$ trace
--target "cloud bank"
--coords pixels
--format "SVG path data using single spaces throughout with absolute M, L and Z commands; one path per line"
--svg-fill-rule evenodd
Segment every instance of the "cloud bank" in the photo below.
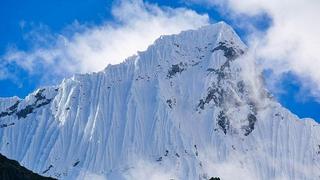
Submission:
M 250 29 L 252 31 L 249 37 L 248 42 L 251 49 L 259 63 L 266 69 L 272 69 L 276 76 L 289 72 L 298 76 L 303 86 L 311 91 L 312 95 L 316 97 L 320 100 L 320 57 L 318 53 L 320 45 L 320 26 L 316 17 L 320 17 L 320 1 L 316 0 L 309 0 L 305 1 L 297 0 L 248 0 L 244 1 L 234 0 L 200 0 L 200 2 L 221 9 L 225 14 L 229 14 L 232 19 L 239 20 L 244 17 L 256 17 L 262 14 L 266 14 L 272 18 L 271 26 L 264 32 L 254 29 Z M 240 24 L 244 22 L 246 27 L 251 22 L 235 21 L 235 25 L 244 26 Z M 195 1 L 191 0 L 195 3 L 200 3 Z
M 15 65 L 21 68 L 31 74 L 43 74 L 42 80 L 47 81 L 54 79 L 60 79 L 75 73 L 83 73 L 96 71 L 104 69 L 109 64 L 115 64 L 121 62 L 127 57 L 132 55 L 139 51 L 145 50 L 153 41 L 161 35 L 172 34 L 178 33 L 183 30 L 196 28 L 208 24 L 210 18 L 206 15 L 201 15 L 192 10 L 181 8 L 160 7 L 156 5 L 143 2 L 139 1 L 120 1 L 115 4 L 112 9 L 113 21 L 106 21 L 103 25 L 95 26 L 90 26 L 82 25 L 76 22 L 65 29 L 68 33 L 55 34 L 45 31 L 36 29 L 29 34 L 31 43 L 34 47 L 27 51 L 11 48 L 6 54 L 1 57 L 1 64 L 0 79 L 10 78 L 8 71 L 8 67 Z

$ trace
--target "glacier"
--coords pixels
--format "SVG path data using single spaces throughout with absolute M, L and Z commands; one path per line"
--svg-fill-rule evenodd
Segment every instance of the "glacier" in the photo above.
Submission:
M 17 160 L 24 166 L 41 175 L 62 179 L 176 179 L 191 180 L 218 177 L 222 179 L 294 179 L 303 180 L 320 178 L 320 125 L 312 119 L 301 119 L 280 105 L 263 86 L 263 78 L 255 71 L 254 66 L 246 57 L 248 49 L 231 27 L 223 21 L 194 30 L 183 31 L 179 34 L 162 36 L 145 50 L 116 65 L 110 65 L 100 72 L 84 74 L 77 74 L 68 79 L 64 79 L 60 85 L 40 88 L 23 99 L 17 97 L 0 98 L 0 152 L 9 158 Z

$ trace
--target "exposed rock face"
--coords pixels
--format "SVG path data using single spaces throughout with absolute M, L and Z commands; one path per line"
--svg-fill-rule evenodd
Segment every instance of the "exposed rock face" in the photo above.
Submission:
M 301 120 L 269 97 L 263 89 L 253 89 L 251 84 L 242 74 L 245 65 L 240 60 L 245 55 L 246 47 L 232 29 L 224 23 L 219 23 L 195 30 L 186 31 L 177 35 L 163 36 L 146 50 L 118 65 L 110 65 L 103 71 L 97 73 L 78 75 L 63 81 L 58 87 L 47 87 L 34 92 L 24 99 L 12 98 L 0 98 L 0 152 L 13 159 L 17 160 L 23 165 L 40 174 L 61 179 L 82 179 L 89 175 L 111 179 L 144 179 L 140 174 L 161 173 L 168 179 L 210 179 L 214 178 L 229 179 L 317 179 L 320 175 L 320 138 L 320 126 L 312 120 Z M 258 81 L 260 77 L 250 77 Z

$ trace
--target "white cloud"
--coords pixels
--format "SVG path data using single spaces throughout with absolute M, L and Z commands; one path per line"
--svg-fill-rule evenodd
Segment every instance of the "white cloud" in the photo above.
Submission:
M 125 58 L 134 54 L 138 51 L 144 50 L 157 38 L 161 35 L 170 34 L 174 34 L 187 29 L 193 29 L 208 24 L 209 20 L 208 16 L 198 14 L 194 11 L 183 8 L 176 8 L 162 7 L 152 4 L 144 3 L 140 0 L 134 1 L 121 1 L 114 5 L 112 9 L 112 13 L 115 21 L 106 21 L 103 25 L 97 26 L 90 26 L 80 25 L 76 22 L 66 29 L 70 35 L 62 34 L 54 34 L 47 31 L 34 31 L 28 36 L 35 48 L 28 51 L 22 51 L 17 49 L 11 48 L 1 59 L 3 67 L 6 67 L 11 64 L 15 64 L 31 73 L 44 74 L 44 80 L 52 79 L 52 77 L 61 78 L 74 73 L 81 73 L 101 70 L 109 64 L 115 64 L 123 61 Z
M 129 169 L 124 175 L 126 180 L 164 180 L 177 179 L 177 172 L 173 171 L 175 170 L 174 166 L 167 164 L 163 165 L 141 159 L 137 159 L 134 164 L 134 168 Z
M 248 42 L 252 49 L 254 48 L 255 56 L 264 67 L 272 69 L 275 71 L 276 75 L 280 75 L 283 73 L 291 72 L 298 75 L 304 87 L 310 89 L 314 96 L 320 98 L 320 57 L 318 53 L 320 46 L 320 25 L 317 18 L 320 17 L 320 0 L 308 0 L 304 1 L 300 0 L 248 0 L 244 1 L 234 0 L 203 0 L 199 2 L 219 7 L 224 11 L 228 11 L 229 15 L 233 18 L 240 19 L 244 16 L 250 16 L 252 17 L 266 13 L 272 18 L 272 23 L 270 28 L 269 28 L 264 35 L 257 31 L 253 31 Z M 236 25 L 240 22 L 235 22 Z M 192 0 L 190 1 L 197 2 Z

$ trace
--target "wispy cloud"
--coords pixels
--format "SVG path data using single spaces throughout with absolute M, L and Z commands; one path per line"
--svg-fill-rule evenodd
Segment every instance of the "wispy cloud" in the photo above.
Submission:
M 156 5 L 142 2 L 143 1 L 132 1 L 124 0 L 115 4 L 112 9 L 113 21 L 105 21 L 103 25 L 93 26 L 82 25 L 76 22 L 66 28 L 67 33 L 54 34 L 49 31 L 47 27 L 43 26 L 34 30 L 28 34 L 30 44 L 33 44 L 32 50 L 24 51 L 14 48 L 10 48 L 1 58 L 1 64 L 2 68 L 0 75 L 1 79 L 8 78 L 6 68 L 12 64 L 16 65 L 31 74 L 42 74 L 44 80 L 60 79 L 71 74 L 89 72 L 101 70 L 109 64 L 113 64 L 121 62 L 127 57 L 132 55 L 139 51 L 145 50 L 153 41 L 161 35 L 178 33 L 183 30 L 196 28 L 208 24 L 210 18 L 206 15 L 201 15 L 191 10 L 183 8 L 178 8 L 160 7 Z
M 266 32 L 259 31 L 253 28 L 248 39 L 249 44 L 254 53 L 255 57 L 264 68 L 272 69 L 276 76 L 290 72 L 296 74 L 299 78 L 304 88 L 309 89 L 314 96 L 320 99 L 320 56 L 318 55 L 320 44 L 320 25 L 315 18 L 320 16 L 320 1 L 316 0 L 301 1 L 301 0 L 280 1 L 276 0 L 250 0 L 246 1 L 230 0 L 203 0 L 197 1 L 189 0 L 195 3 L 203 3 L 222 10 L 230 15 L 234 19 L 240 19 L 244 17 L 256 17 L 262 14 L 268 14 L 272 19 L 271 25 Z M 246 27 L 252 22 L 242 21 L 236 21 L 235 24 L 241 26 L 244 22 Z

